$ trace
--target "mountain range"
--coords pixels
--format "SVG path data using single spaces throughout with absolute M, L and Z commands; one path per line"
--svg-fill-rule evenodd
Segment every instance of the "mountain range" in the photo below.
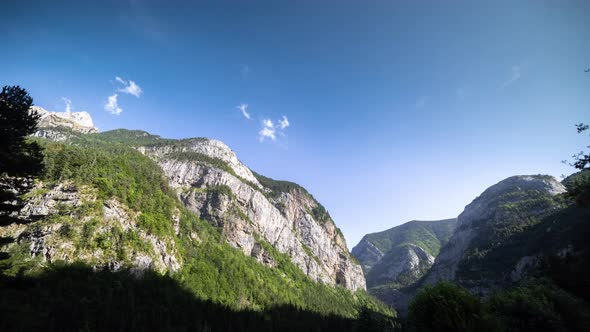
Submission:
M 588 283 L 589 193 L 590 171 L 584 170 L 560 181 L 549 175 L 516 175 L 494 184 L 469 203 L 457 218 L 431 221 L 413 220 L 384 231 L 368 234 L 349 252 L 344 236 L 326 209 L 304 188 L 293 182 L 275 180 L 252 171 L 224 142 L 206 138 L 168 139 L 139 130 L 120 129 L 99 133 L 88 113 L 55 113 L 36 106 L 31 109 L 40 115 L 38 130 L 31 137 L 43 150 L 43 172 L 35 177 L 2 176 L 0 190 L 11 195 L 1 197 L 0 229 L 0 311 L 20 319 L 2 320 L 2 330 L 32 330 L 48 324 L 95 330 L 120 328 L 123 320 L 127 329 L 175 329 L 194 326 L 207 330 L 308 330 L 321 326 L 320 330 L 385 331 L 399 328 L 396 311 L 406 316 L 410 303 L 425 290 L 442 282 L 451 282 L 484 299 L 534 280 L 547 279 L 568 293 L 558 293 L 556 305 L 544 303 L 542 308 L 554 306 L 565 316 L 571 303 L 590 298 Z M 165 319 L 143 316 L 146 311 L 162 314 Z M 135 303 L 149 303 L 149 309 L 134 310 Z M 509 294 L 499 307 L 513 304 Z

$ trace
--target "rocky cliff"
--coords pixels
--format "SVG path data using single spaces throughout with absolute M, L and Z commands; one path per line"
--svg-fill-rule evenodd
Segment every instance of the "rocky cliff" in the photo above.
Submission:
M 179 140 L 164 139 L 144 132 L 120 130 L 98 134 L 88 113 L 52 113 L 38 107 L 33 107 L 41 116 L 39 129 L 35 136 L 57 141 L 83 142 L 87 138 L 96 142 L 129 146 L 147 156 L 157 163 L 182 204 L 196 215 L 219 229 L 228 243 L 262 264 L 272 267 L 278 264 L 268 250 L 269 246 L 288 256 L 291 261 L 313 280 L 332 285 L 339 285 L 354 290 L 366 288 L 362 270 L 349 253 L 343 236 L 325 209 L 303 188 L 293 183 L 273 180 L 254 173 L 242 163 L 228 146 L 217 140 L 198 138 Z M 94 264 L 106 263 L 114 268 L 126 263 L 143 268 L 149 267 L 162 271 L 176 271 L 183 261 L 177 254 L 173 239 L 157 237 L 136 227 L 143 211 L 137 211 L 116 200 L 102 200 L 99 207 L 92 205 L 96 198 L 91 192 L 93 187 L 78 187 L 64 182 L 50 185 L 37 183 L 22 208 L 11 215 L 24 221 L 0 229 L 0 237 L 16 238 L 18 243 L 31 243 L 30 255 L 49 261 L 60 260 L 72 261 L 75 257 Z M 107 250 L 107 242 L 103 243 L 104 250 L 96 243 L 89 247 L 87 253 L 68 244 L 61 227 L 71 228 L 72 234 L 111 240 L 112 232 L 120 232 L 138 238 L 138 250 Z M 75 218 L 81 221 L 71 226 L 67 221 L 52 223 L 48 229 L 43 222 L 49 218 Z M 178 229 L 178 221 L 173 218 L 168 222 Z M 94 206 L 89 209 L 80 214 L 80 206 Z
M 172 188 L 176 189 L 179 198 L 191 211 L 220 228 L 230 244 L 267 265 L 275 264 L 263 248 L 262 241 L 267 242 L 281 252 L 287 254 L 296 265 L 312 279 L 326 283 L 340 285 L 354 290 L 365 289 L 365 281 L 360 266 L 353 261 L 347 249 L 344 238 L 326 211 L 305 189 L 293 184 L 272 188 L 262 185 L 258 179 L 264 180 L 269 187 L 279 182 L 254 174 L 240 162 L 234 152 L 220 141 L 202 138 L 177 141 L 171 141 L 138 147 L 139 151 L 155 159 L 164 171 Z

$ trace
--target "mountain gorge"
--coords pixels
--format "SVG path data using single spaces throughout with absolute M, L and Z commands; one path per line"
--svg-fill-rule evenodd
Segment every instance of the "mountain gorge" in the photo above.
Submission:
M 38 131 L 33 135 L 44 151 L 44 172 L 37 179 L 13 177 L 2 178 L 2 188 L 16 194 L 19 200 L 2 203 L 13 208 L 2 210 L 0 230 L 2 256 L 0 270 L 8 278 L 41 274 L 49 268 L 71 264 L 83 264 L 96 271 L 124 272 L 139 277 L 154 273 L 171 277 L 198 298 L 239 310 L 267 311 L 277 306 L 289 306 L 314 313 L 354 320 L 369 311 L 386 321 L 395 315 L 388 308 L 365 293 L 365 279 L 361 268 L 348 251 L 344 237 L 324 207 L 305 189 L 295 183 L 274 180 L 255 173 L 239 161 L 234 152 L 222 142 L 205 138 L 176 140 L 166 139 L 141 131 L 121 130 L 99 133 L 86 113 L 52 113 L 36 108 L 41 117 Z M 204 319 L 208 327 L 218 324 Z M 352 322 L 349 328 L 359 324 Z

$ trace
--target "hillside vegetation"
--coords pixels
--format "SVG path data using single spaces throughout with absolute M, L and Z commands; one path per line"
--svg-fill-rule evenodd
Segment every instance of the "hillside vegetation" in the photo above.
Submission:
M 163 299 L 151 308 L 142 306 L 130 326 L 148 327 L 152 321 L 150 311 L 168 320 L 156 325 L 168 329 L 178 327 L 172 320 L 181 315 L 181 325 L 198 321 L 198 326 L 227 327 L 228 322 L 220 323 L 221 312 L 233 312 L 244 320 L 251 316 L 238 312 L 251 312 L 256 325 L 282 324 L 292 319 L 305 319 L 290 327 L 313 326 L 319 317 L 340 326 L 356 327 L 360 320 L 383 322 L 390 327 L 395 313 L 363 291 L 352 292 L 341 287 L 326 286 L 311 280 L 285 256 L 266 243 L 265 248 L 277 263 L 275 268 L 264 266 L 225 243 L 218 230 L 186 210 L 169 187 L 157 163 L 132 148 L 140 144 L 159 144 L 163 139 L 143 132 L 119 130 L 100 134 L 82 135 L 67 144 L 38 140 L 44 150 L 44 173 L 38 178 L 39 187 L 22 199 L 41 195 L 59 184 L 66 183 L 77 191 L 91 192 L 94 198 L 79 205 L 64 207 L 59 213 L 25 224 L 28 233 L 58 223 L 60 236 L 74 247 L 75 257 L 93 256 L 72 267 L 73 259 L 49 264 L 39 257 L 31 257 L 27 254 L 30 243 L 23 239 L 8 245 L 7 257 L 0 261 L 3 285 L 0 289 L 1 296 L 21 304 L 2 309 L 2 315 L 24 318 L 28 312 L 40 309 L 34 297 L 50 302 L 55 295 L 75 307 L 88 300 L 97 309 L 77 310 L 79 316 L 70 325 L 74 331 L 85 324 L 92 329 L 104 327 L 100 321 L 108 307 L 126 305 L 152 295 Z M 139 252 L 154 256 L 148 240 L 152 235 L 168 246 L 176 249 L 180 267 L 176 272 L 169 271 L 164 275 L 135 279 L 125 276 L 134 272 L 128 258 Z M 114 198 L 133 218 L 138 230 L 104 224 L 101 210 Z M 116 274 L 105 273 L 90 274 L 83 265 L 106 266 L 115 261 L 122 264 Z M 178 303 L 166 308 L 176 297 L 196 311 L 193 318 Z M 131 284 L 160 285 L 164 288 L 150 295 L 142 287 Z M 47 316 L 39 314 L 30 324 L 51 323 L 51 312 Z M 70 286 L 59 280 L 62 276 L 73 282 Z M 282 323 L 265 323 L 270 316 Z M 206 316 L 209 310 L 218 313 L 213 317 Z M 62 322 L 53 321 L 54 326 L 65 327 Z M 97 284 L 87 285 L 84 280 L 91 280 Z M 60 293 L 64 286 L 69 288 L 67 293 Z M 9 324 L 4 327 L 26 326 Z M 211 307 L 198 303 L 212 303 Z M 104 292 L 106 297 L 95 297 Z M 179 314 L 173 310 L 184 310 Z

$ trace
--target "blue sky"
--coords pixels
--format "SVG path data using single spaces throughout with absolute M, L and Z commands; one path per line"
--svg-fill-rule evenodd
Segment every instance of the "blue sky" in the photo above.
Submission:
M 141 129 L 172 138 L 203 136 L 224 140 L 247 166 L 265 175 L 300 183 L 325 205 L 353 247 L 365 233 L 383 230 L 413 219 L 439 219 L 457 216 L 467 204 L 487 187 L 511 175 L 544 173 L 556 176 L 572 173 L 572 168 L 559 162 L 587 145 L 587 138 L 575 134 L 573 123 L 590 120 L 590 76 L 583 72 L 590 64 L 590 1 L 202 1 L 24 1 L 1 5 L 0 26 L 2 33 L 0 85 L 21 85 L 29 90 L 36 104 L 57 112 L 65 109 L 64 97 L 71 100 L 72 111 L 88 111 L 101 131 L 118 128 Z M 247 103 L 248 120 L 238 107 Z

